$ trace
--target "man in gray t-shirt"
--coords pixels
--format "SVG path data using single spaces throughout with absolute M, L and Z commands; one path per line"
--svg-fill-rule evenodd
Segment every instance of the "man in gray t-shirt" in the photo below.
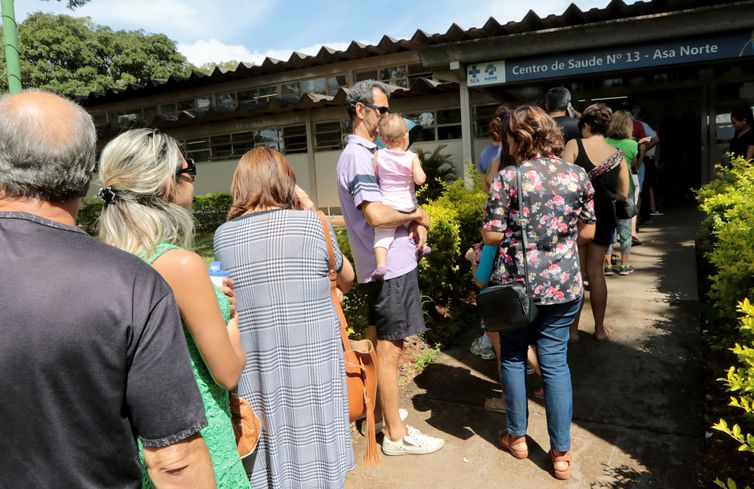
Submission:
M 215 488 L 215 482 L 207 448 L 198 431 L 206 425 L 203 405 L 191 368 L 177 308 L 170 288 L 157 273 L 138 258 L 92 239 L 74 225 L 81 198 L 87 191 L 95 163 L 95 131 L 91 118 L 82 108 L 56 95 L 35 90 L 0 97 L 0 263 L 4 280 L 0 281 L 0 372 L 0 487 L 140 488 L 142 477 L 136 438 L 144 445 L 144 458 L 155 487 Z
M 369 316 L 368 336 L 376 346 L 379 359 L 379 400 L 387 431 L 383 440 L 382 451 L 387 455 L 424 454 L 439 450 L 444 445 L 444 440 L 425 435 L 414 428 L 404 424 L 399 410 L 398 361 L 406 337 L 420 333 L 425 329 L 417 274 L 417 250 L 423 249 L 429 225 L 428 215 L 421 208 L 409 213 L 402 213 L 383 204 L 373 162 L 378 121 L 389 109 L 387 86 L 372 79 L 356 83 L 349 91 L 347 102 L 352 125 L 352 134 L 348 136 L 348 143 L 340 157 L 337 168 L 339 197 L 355 264 L 357 279 L 367 289 Z M 394 240 L 389 248 L 386 273 L 383 280 L 375 280 L 372 276 L 376 266 L 374 251 L 374 227 L 396 227 Z

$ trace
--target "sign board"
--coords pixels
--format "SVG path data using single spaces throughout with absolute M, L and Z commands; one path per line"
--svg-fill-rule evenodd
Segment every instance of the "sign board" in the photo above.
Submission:
M 467 77 L 469 86 L 478 86 L 502 84 L 506 83 L 506 65 L 505 61 L 496 61 L 487 63 L 471 65 L 467 66 Z
M 704 37 L 680 40 L 676 40 L 572 53 L 564 53 L 525 59 L 506 60 L 468 65 L 467 70 L 467 82 L 470 87 L 497 84 L 616 71 L 620 71 L 698 62 L 740 58 L 754 56 L 753 32 L 727 33 Z

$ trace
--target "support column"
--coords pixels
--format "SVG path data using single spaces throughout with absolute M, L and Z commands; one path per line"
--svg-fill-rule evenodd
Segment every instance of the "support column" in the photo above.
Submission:
M 18 49 L 17 44 L 17 28 L 14 11 L 14 4 L 13 0 L 2 0 L 1 5 L 2 15 L 3 37 L 6 59 L 6 67 L 8 82 L 8 92 L 12 94 L 20 92 L 22 90 Z
M 472 108 L 469 88 L 465 80 L 459 81 L 459 94 L 460 102 L 462 146 L 463 170 L 465 185 L 470 188 L 472 185 L 471 175 L 469 173 L 467 163 L 474 164 L 474 152 L 473 140 L 474 136 L 472 120 Z
M 315 144 L 314 139 L 314 129 L 311 116 L 311 109 L 307 109 L 305 112 L 305 120 L 307 143 L 307 157 L 309 176 L 309 180 L 311 188 L 305 189 L 316 206 L 319 207 L 318 191 L 317 186 L 317 177 L 316 162 L 314 148 Z
M 706 84 L 701 87 L 701 133 L 702 137 L 701 158 L 701 168 L 700 183 L 703 185 L 709 182 L 711 178 L 713 164 L 711 157 L 713 149 L 715 145 L 715 122 L 714 93 L 714 85 Z

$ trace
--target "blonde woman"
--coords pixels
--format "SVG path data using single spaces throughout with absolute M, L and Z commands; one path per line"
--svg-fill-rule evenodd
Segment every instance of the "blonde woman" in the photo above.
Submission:
M 218 488 L 236 489 L 250 486 L 236 448 L 234 433 L 230 421 L 228 393 L 238 382 L 245 360 L 238 327 L 238 320 L 228 298 L 218 289 L 213 287 L 201 257 L 190 251 L 194 230 L 191 210 L 196 172 L 194 161 L 184 158 L 175 140 L 155 130 L 137 129 L 125 132 L 110 142 L 103 150 L 100 162 L 101 197 L 105 202 L 99 223 L 99 236 L 104 242 L 139 256 L 154 267 L 172 288 L 184 326 L 184 331 L 197 384 L 202 395 L 208 424 L 201 432 L 209 448 Z M 152 488 L 152 484 L 145 469 L 142 488 Z

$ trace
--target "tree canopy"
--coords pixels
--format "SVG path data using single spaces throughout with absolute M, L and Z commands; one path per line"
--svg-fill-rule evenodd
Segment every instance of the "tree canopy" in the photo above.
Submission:
M 87 18 L 77 18 L 65 15 L 55 15 L 38 12 L 29 16 L 18 28 L 18 40 L 22 83 L 24 87 L 38 87 L 69 96 L 84 97 L 91 93 L 132 84 L 144 84 L 150 80 L 163 81 L 171 76 L 189 76 L 193 67 L 177 50 L 175 42 L 163 34 L 148 34 L 143 31 L 113 31 L 109 27 L 97 25 Z M 7 81 L 4 76 L 0 82 L 0 89 L 7 91 Z M 0 64 L 4 74 L 5 60 L 3 52 Z

